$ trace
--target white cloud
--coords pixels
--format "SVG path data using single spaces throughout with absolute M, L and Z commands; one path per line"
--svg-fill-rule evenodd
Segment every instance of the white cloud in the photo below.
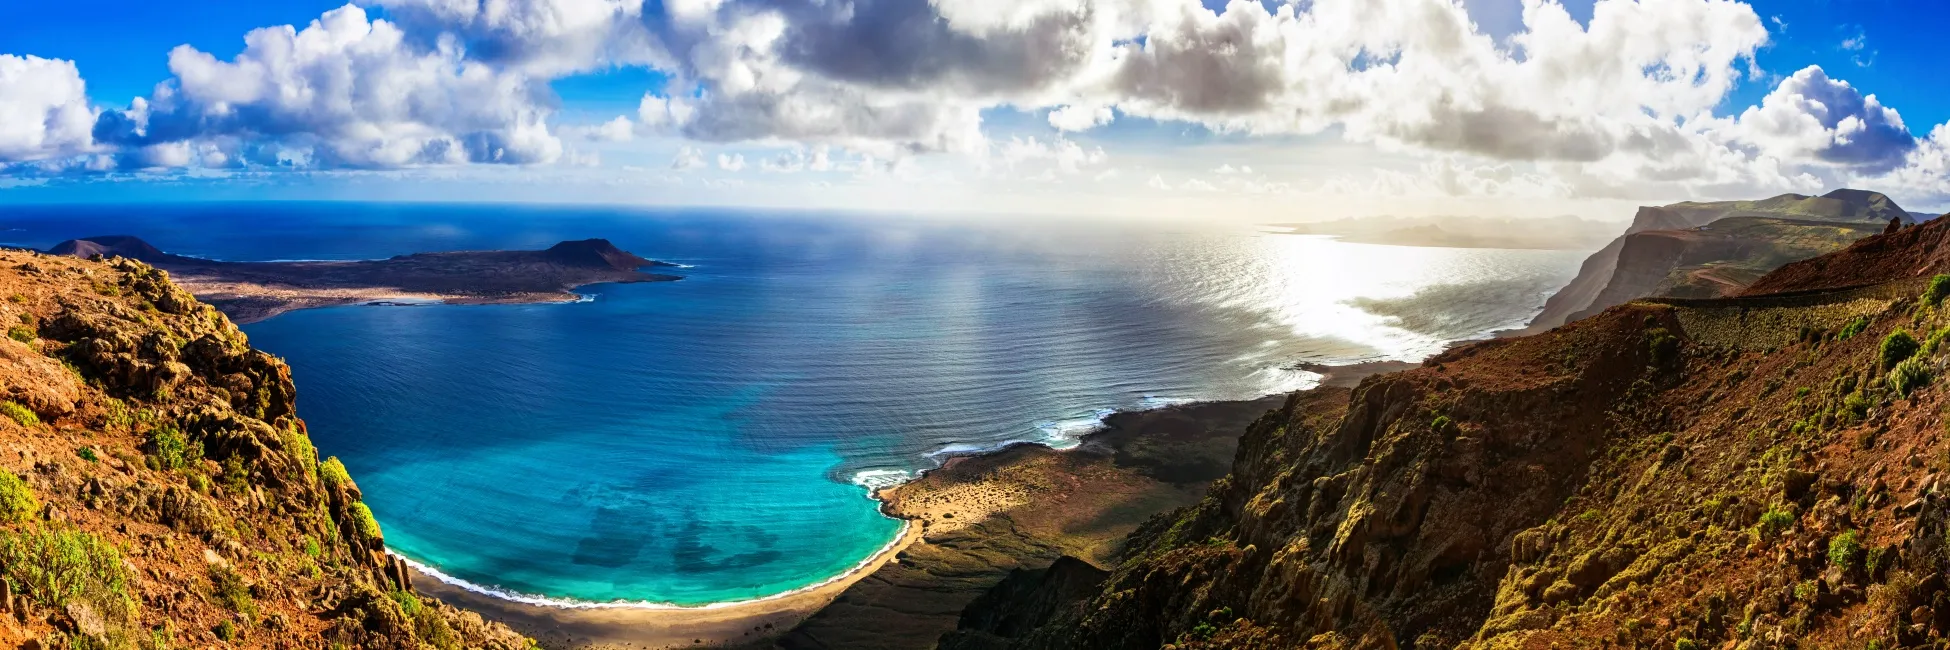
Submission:
M 704 154 L 699 148 L 688 146 L 681 146 L 671 164 L 671 170 L 686 171 L 702 168 L 706 166 Z
M 731 155 L 719 154 L 716 159 L 718 168 L 725 171 L 734 172 L 742 171 L 746 165 L 746 160 L 742 154 Z
M 1833 164 L 1885 169 L 1899 165 L 1916 143 L 1897 111 L 1881 104 L 1873 94 L 1864 96 L 1846 81 L 1832 79 L 1818 66 L 1806 67 L 1780 83 L 1758 106 L 1749 108 L 1738 117 L 1742 138 L 1784 158 L 1810 159 Z
M 72 61 L 0 54 L 0 163 L 27 161 L 72 155 L 91 149 L 93 145 L 92 130 L 97 115 L 87 101 L 84 82 Z
M 1109 124 L 1114 120 L 1114 111 L 1108 106 L 1092 106 L 1066 105 L 1050 111 L 1048 118 L 1050 125 L 1062 131 L 1078 132 Z
M 558 159 L 563 147 L 545 123 L 551 112 L 546 89 L 517 73 L 465 58 L 458 44 L 442 38 L 432 50 L 420 50 L 400 27 L 383 20 L 372 20 L 356 5 L 332 10 L 301 30 L 288 26 L 257 29 L 245 36 L 246 48 L 229 62 L 188 46 L 178 46 L 168 57 L 174 79 L 158 86 L 153 96 L 125 111 L 106 114 L 96 131 L 114 143 L 134 148 L 181 142 L 209 144 L 254 164 L 376 168 L 459 163 L 547 163 Z

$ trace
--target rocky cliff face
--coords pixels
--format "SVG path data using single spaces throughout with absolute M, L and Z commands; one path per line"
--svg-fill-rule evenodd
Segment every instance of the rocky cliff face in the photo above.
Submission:
M 11 615 L 0 622 L 0 644 L 47 648 L 314 647 L 522 649 L 530 641 L 474 616 L 410 594 L 398 562 L 383 553 L 383 534 L 341 463 L 319 459 L 294 411 L 294 388 L 284 363 L 251 347 L 230 321 L 170 283 L 167 274 L 131 259 L 94 260 L 0 251 L 0 315 L 10 332 L 0 343 L 0 416 L 0 605 Z
M 1761 218 L 1882 226 L 1894 220 L 1913 224 L 1914 218 L 1881 193 L 1841 188 L 1819 197 L 1787 194 L 1760 201 L 1687 202 L 1660 207 L 1641 207 L 1625 233 L 1585 261 L 1577 277 L 1549 299 L 1543 312 L 1533 319 L 1526 333 L 1538 333 L 1627 301 L 1652 295 L 1685 251 L 1677 247 L 1697 238 L 1677 232 L 1658 234 L 1662 231 L 1688 231 L 1731 218 Z M 1746 251 L 1722 250 L 1717 257 L 1704 254 L 1709 249 L 1725 249 L 1727 243 L 1723 237 L 1705 247 L 1695 246 L 1690 255 L 1708 262 L 1746 262 L 1763 274 L 1787 260 L 1762 262 Z M 1751 248 L 1773 253 L 1770 244 L 1780 235 L 1774 232 L 1756 231 L 1748 233 Z M 1799 260 L 1829 252 L 1847 241 L 1815 247 L 1800 246 Z M 1849 237 L 1849 241 L 1875 233 L 1866 229 Z
M 1132 558 L 1104 576 L 1073 570 L 1020 571 L 967 611 L 943 648 L 1534 648 L 1609 645 L 1670 648 L 1889 647 L 1939 644 L 1950 629 L 1950 499 L 1950 445 L 1940 415 L 1949 404 L 1936 381 L 1950 369 L 1950 316 L 1928 276 L 1948 270 L 1936 244 L 1950 235 L 1950 223 L 1933 223 L 1862 242 L 1847 252 L 1784 269 L 1757 284 L 1786 294 L 1628 304 L 1544 334 L 1472 345 L 1434 358 L 1417 370 L 1367 379 L 1351 396 L 1305 393 L 1249 428 L 1230 475 L 1198 505 L 1148 523 L 1132 540 Z

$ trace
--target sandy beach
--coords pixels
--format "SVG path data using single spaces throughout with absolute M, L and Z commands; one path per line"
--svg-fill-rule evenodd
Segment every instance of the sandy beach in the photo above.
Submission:
M 1218 428 L 1235 438 L 1249 421 L 1286 400 L 1282 395 L 1251 400 L 1191 404 L 1114 414 L 1076 450 L 1060 451 L 1029 443 L 990 453 L 955 457 L 920 479 L 876 493 L 886 513 L 912 522 L 897 540 L 847 574 L 811 588 L 763 600 L 698 608 L 601 607 L 576 609 L 518 602 L 463 589 L 417 571 L 412 577 L 416 590 L 507 625 L 552 649 L 771 648 L 780 636 L 794 630 L 787 647 L 805 647 L 811 633 L 794 629 L 847 594 L 856 596 L 846 616 L 878 617 L 898 614 L 877 608 L 891 601 L 916 600 L 913 590 L 932 593 L 947 587 L 908 574 L 931 574 L 930 567 L 954 573 L 971 569 L 939 556 L 950 548 L 997 543 L 996 522 L 1006 520 L 1010 538 L 1046 553 L 1071 554 L 1098 562 L 1108 561 L 1118 542 L 1147 515 L 1198 500 L 1210 478 L 1223 475 L 1231 463 L 1232 445 L 1208 441 L 1201 428 Z M 1346 366 L 1312 366 L 1305 369 L 1323 374 L 1322 388 L 1346 389 L 1368 376 L 1416 366 L 1407 362 L 1375 362 Z M 1122 467 L 1109 459 L 1120 452 L 1173 457 L 1179 467 Z M 915 628 L 886 634 L 938 635 L 941 621 L 886 621 L 888 628 Z M 974 592 L 955 597 L 957 603 L 986 588 L 986 580 L 953 589 Z M 1200 475 L 1196 481 L 1173 482 L 1172 475 L 1189 472 Z M 950 622 L 957 605 L 929 615 Z M 1008 570 L 989 559 L 976 562 L 1000 574 Z M 902 564 L 886 577 L 874 575 L 889 563 Z M 855 642 L 828 638 L 810 645 Z M 1026 565 L 1040 560 L 1022 556 Z
M 577 648 L 594 650 L 714 647 L 744 647 L 770 639 L 822 608 L 855 583 L 871 574 L 921 538 L 921 525 L 909 525 L 900 537 L 853 571 L 814 587 L 758 601 L 694 608 L 599 607 L 574 609 L 526 604 L 461 589 L 416 570 L 411 577 L 415 588 L 421 593 L 502 623 L 550 648 Z

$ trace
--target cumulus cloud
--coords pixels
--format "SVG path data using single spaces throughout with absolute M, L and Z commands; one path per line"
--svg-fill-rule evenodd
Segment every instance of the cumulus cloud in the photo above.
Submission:
M 1900 164 L 1917 144 L 1897 111 L 1881 104 L 1873 94 L 1864 95 L 1845 81 L 1830 78 L 1819 66 L 1809 66 L 1786 79 L 1757 106 L 1749 108 L 1738 117 L 1745 139 L 1786 156 L 1811 158 L 1830 163 L 1886 170 Z
M 97 114 L 88 104 L 83 79 L 72 61 L 0 54 L 0 163 L 30 161 L 77 154 L 93 147 L 91 132 Z
M 746 165 L 746 160 L 742 154 L 726 155 L 728 154 L 719 154 L 717 157 L 717 164 L 718 168 L 725 171 L 734 172 L 742 171 Z
M 672 170 L 685 171 L 702 168 L 706 166 L 703 150 L 694 147 L 683 145 L 678 151 L 671 165 Z
M 280 166 L 377 168 L 456 163 L 547 163 L 560 158 L 562 147 L 545 122 L 552 112 L 548 92 L 524 75 L 466 58 L 458 45 L 446 39 L 430 50 L 419 49 L 395 23 L 370 19 L 362 9 L 351 5 L 328 12 L 301 30 L 288 26 L 257 29 L 245 36 L 245 49 L 229 62 L 185 45 L 170 52 L 169 66 L 174 78 L 158 86 L 153 96 L 126 109 L 105 114 L 94 129 L 95 138 L 136 150 L 189 143 L 213 147 L 228 160 Z M 151 162 L 185 162 L 172 154 Z

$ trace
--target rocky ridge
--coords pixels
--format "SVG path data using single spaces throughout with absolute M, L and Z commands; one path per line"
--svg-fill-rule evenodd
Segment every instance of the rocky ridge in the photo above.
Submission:
M 1942 252 L 1950 222 L 1941 220 L 1860 241 L 1844 251 L 1781 268 L 1736 298 L 1639 300 L 1540 335 L 1474 344 L 1442 354 L 1414 370 L 1367 379 L 1344 400 L 1302 394 L 1249 428 L 1233 467 L 1199 504 L 1145 524 L 1130 540 L 1130 559 L 1101 574 L 1069 564 L 1016 572 L 966 611 L 941 648 L 1534 648 L 1567 647 L 1751 648 L 1950 647 L 1950 441 L 1942 415 L 1950 404 L 1938 380 L 1950 371 L 1950 256 Z
M 1589 257 L 1569 284 L 1553 295 L 1525 333 L 1537 333 L 1638 298 L 1654 295 L 1676 283 L 1690 284 L 1702 291 L 1737 293 L 1748 282 L 1786 262 L 1832 252 L 1860 238 L 1875 234 L 1892 221 L 1912 225 L 1917 219 L 1880 193 L 1841 188 L 1819 197 L 1789 194 L 1758 201 L 1686 202 L 1660 207 L 1641 207 L 1625 233 Z M 1831 232 L 1806 227 L 1808 223 L 1837 225 L 1844 230 Z M 1715 224 L 1728 219 L 1728 229 Z
M 10 330 L 0 349 L 0 578 L 0 646 L 53 648 L 294 647 L 521 650 L 532 642 L 478 617 L 412 594 L 399 561 L 384 553 L 383 534 L 342 463 L 318 457 L 295 410 L 290 370 L 279 360 L 253 348 L 229 319 L 174 285 L 167 273 L 129 258 L 86 259 L 5 250 L 0 255 L 0 315 Z

